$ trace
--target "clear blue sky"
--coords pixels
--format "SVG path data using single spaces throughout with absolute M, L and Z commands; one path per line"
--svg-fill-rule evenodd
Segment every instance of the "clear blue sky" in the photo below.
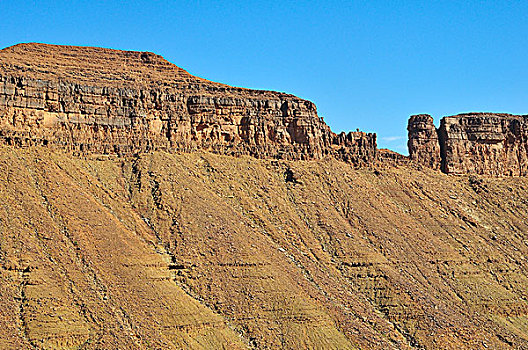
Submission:
M 319 112 L 336 132 L 359 129 L 378 133 L 378 145 L 406 153 L 406 120 L 410 114 L 430 113 L 438 120 L 441 116 L 470 111 L 495 111 L 515 113 L 528 113 L 528 1 L 205 1 L 26 1 L 0 0 L 0 48 L 23 42 L 38 42 L 75 45 L 98 46 L 128 50 L 153 51 L 198 76 L 236 86 L 285 91 L 313 101 L 318 105 Z

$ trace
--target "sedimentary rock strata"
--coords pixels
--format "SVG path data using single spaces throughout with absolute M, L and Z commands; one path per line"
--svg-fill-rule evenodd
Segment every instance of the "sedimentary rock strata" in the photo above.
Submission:
M 120 51 L 107 49 L 36 44 L 21 44 L 0 51 L 0 135 L 7 143 L 20 145 L 33 144 L 55 145 L 78 152 L 117 153 L 134 153 L 158 149 L 163 150 L 194 151 L 198 149 L 233 155 L 248 154 L 259 158 L 316 159 L 329 155 L 354 163 L 371 162 L 376 156 L 376 135 L 359 132 L 335 135 L 319 116 L 313 103 L 285 93 L 238 88 L 208 81 L 194 76 L 152 53 Z
M 408 143 L 410 158 L 423 165 L 436 169 L 440 167 L 445 173 L 454 174 L 479 174 L 497 176 L 524 176 L 528 174 L 528 116 L 524 115 L 499 114 L 493 113 L 466 113 L 442 118 L 439 129 L 434 128 L 432 117 L 425 115 L 411 116 L 408 127 L 409 139 Z
M 527 175 L 528 167 L 527 139 L 528 135 L 528 116 L 485 113 L 472 113 L 444 118 L 441 123 L 440 132 L 443 136 L 444 150 L 444 164 L 443 168 L 445 172 L 454 174 L 469 173 L 496 175 L 510 175 L 522 176 Z
M 436 171 L 422 171 L 411 162 L 453 173 L 525 174 L 525 116 L 470 114 L 444 118 L 438 131 L 429 115 L 412 116 L 409 125 L 411 159 L 388 150 L 376 150 L 375 135 L 357 132 L 335 135 L 317 115 L 313 103 L 282 93 L 234 88 L 197 78 L 153 54 L 88 48 L 24 45 L 0 51 L 0 135 L 4 142 L 17 145 L 43 145 L 47 147 L 13 147 L 0 144 L 0 349 L 503 349 L 528 349 L 528 223 L 525 219 L 528 208 L 528 178 L 466 176 L 448 177 Z M 250 154 L 260 158 L 317 159 L 311 162 L 226 156 L 207 152 L 171 152 L 196 149 L 225 154 Z M 380 163 L 358 169 L 340 160 L 360 164 L 379 157 Z M 80 158 L 63 149 L 84 153 Z M 136 154 L 121 158 L 114 154 Z
M 408 145 L 410 159 L 430 168 L 439 169 L 441 164 L 440 157 L 440 146 L 438 140 L 437 130 L 434 124 L 433 118 L 429 115 L 425 114 L 411 116 L 408 123 L 408 130 L 409 134 Z

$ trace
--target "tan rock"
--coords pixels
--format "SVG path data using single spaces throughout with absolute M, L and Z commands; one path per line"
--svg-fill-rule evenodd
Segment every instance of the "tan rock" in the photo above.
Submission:
M 195 77 L 153 53 L 121 51 L 97 48 L 46 45 L 42 44 L 22 44 L 0 50 L 0 120 L 5 141 L 14 144 L 46 143 L 82 153 L 138 153 L 157 149 L 183 151 L 203 150 L 232 155 L 251 155 L 259 158 L 316 159 L 329 155 L 357 164 L 372 163 L 377 156 L 375 135 L 357 132 L 343 136 L 334 134 L 319 116 L 313 103 L 285 93 L 237 88 Z
M 528 174 L 528 116 L 524 115 L 499 114 L 494 113 L 466 113 L 442 118 L 439 129 L 434 128 L 432 117 L 425 115 L 410 116 L 408 128 L 409 132 L 408 148 L 411 160 L 428 167 L 435 169 L 441 168 L 443 172 L 450 174 L 476 174 L 496 176 L 524 176 Z

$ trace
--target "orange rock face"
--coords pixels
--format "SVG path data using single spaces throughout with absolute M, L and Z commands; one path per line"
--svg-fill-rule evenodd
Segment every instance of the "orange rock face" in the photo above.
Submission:
M 96 48 L 59 46 L 38 44 L 21 44 L 0 51 L 0 135 L 8 144 L 31 144 L 55 145 L 82 153 L 89 152 L 125 154 L 158 149 L 184 151 L 207 150 L 222 154 L 237 155 L 248 154 L 259 158 L 316 159 L 329 155 L 355 163 L 370 163 L 376 156 L 376 135 L 359 132 L 335 135 L 318 115 L 314 103 L 284 93 L 238 88 L 208 81 L 194 76 L 154 54 L 146 52 L 130 52 Z
M 444 163 L 443 168 L 445 172 L 457 174 L 470 173 L 483 174 L 497 176 L 524 176 L 528 174 L 528 116 L 485 113 L 472 113 L 443 118 L 439 131 L 445 136 L 444 145 Z
M 417 162 L 422 165 L 435 169 L 439 169 L 441 164 L 440 157 L 440 146 L 438 140 L 437 128 L 434 125 L 433 119 L 430 115 L 424 114 L 410 116 L 408 127 L 409 136 L 408 143 L 409 155 L 412 160 Z
M 411 159 L 425 166 L 435 169 L 441 168 L 443 172 L 451 174 L 475 174 L 497 176 L 526 176 L 528 172 L 528 116 L 524 115 L 498 114 L 494 113 L 467 113 L 442 118 L 439 129 L 434 128 L 433 120 L 429 115 L 423 115 L 411 116 L 408 126 L 409 136 L 408 148 Z

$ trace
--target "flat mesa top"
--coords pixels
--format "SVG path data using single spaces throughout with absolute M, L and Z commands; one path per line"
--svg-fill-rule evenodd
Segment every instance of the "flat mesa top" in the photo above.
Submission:
M 133 88 L 166 88 L 196 90 L 201 90 L 214 95 L 220 93 L 225 95 L 240 94 L 265 97 L 294 97 L 293 95 L 263 90 L 254 90 L 229 86 L 224 84 L 209 81 L 192 75 L 183 69 L 169 62 L 159 55 L 149 52 L 127 51 L 93 47 L 66 46 L 35 43 L 27 43 L 11 46 L 0 50 L 0 75 L 23 77 L 51 81 L 67 81 L 92 86 L 124 87 Z
M 450 116 L 445 117 L 448 118 L 454 118 L 473 117 L 490 117 L 511 118 L 516 118 L 525 117 L 528 115 L 517 115 L 506 113 L 483 112 L 482 112 L 469 112 L 465 113 L 461 113 L 456 115 Z

